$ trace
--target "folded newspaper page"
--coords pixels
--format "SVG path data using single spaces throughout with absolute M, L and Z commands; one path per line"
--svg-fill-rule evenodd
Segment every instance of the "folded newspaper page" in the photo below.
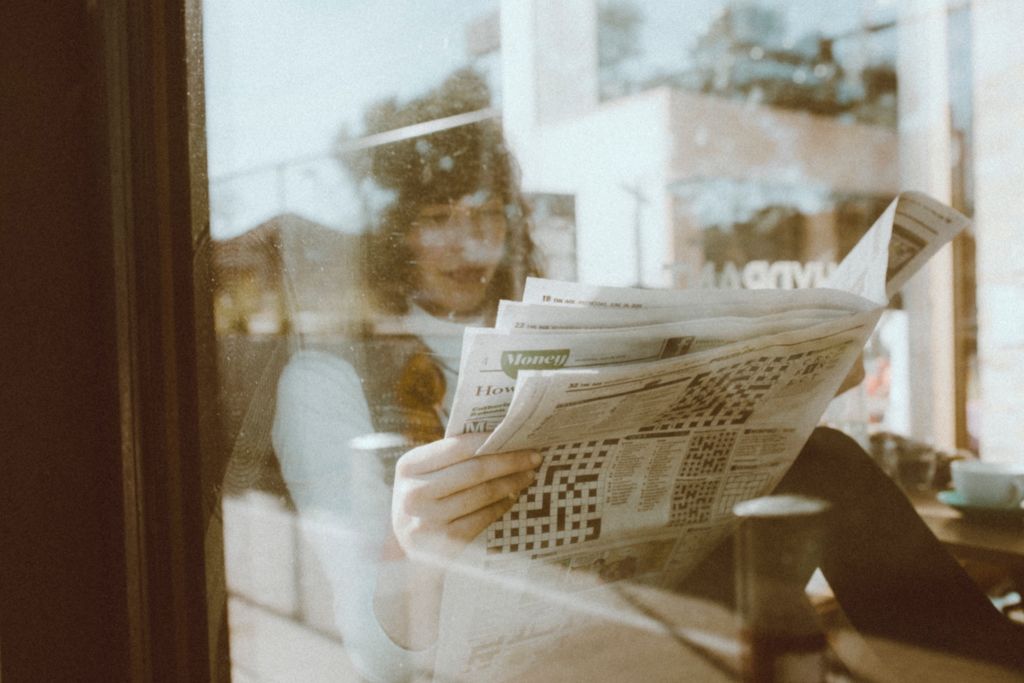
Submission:
M 536 652 L 558 647 L 561 638 L 577 624 L 564 609 L 523 598 L 523 591 L 482 591 L 476 575 L 500 576 L 508 587 L 538 582 L 543 575 L 550 589 L 586 600 L 626 579 L 668 588 L 678 583 L 733 527 L 732 507 L 738 502 L 770 493 L 791 465 L 859 355 L 890 298 L 925 261 L 969 223 L 961 214 L 919 193 L 900 194 L 833 273 L 828 288 L 786 291 L 679 291 L 605 287 L 530 278 L 521 302 L 504 302 L 494 329 L 467 329 L 448 433 L 490 432 L 481 454 L 534 447 L 544 456 L 535 484 L 461 556 L 464 571 L 451 572 L 446 585 L 435 673 L 445 680 L 511 679 Z M 577 580 L 581 571 L 599 577 L 597 584 Z

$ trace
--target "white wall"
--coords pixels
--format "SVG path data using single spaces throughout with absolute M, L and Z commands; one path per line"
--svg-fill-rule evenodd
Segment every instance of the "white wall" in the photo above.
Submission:
M 979 353 L 982 397 L 981 452 L 984 459 L 1024 462 L 1024 191 L 1024 44 L 1021 40 L 1021 29 L 1024 25 L 1024 4 L 1018 0 L 974 0 L 971 6 L 974 59 L 975 209 L 979 327 Z
M 904 4 L 898 30 L 897 70 L 899 81 L 899 161 L 901 189 L 922 191 L 944 202 L 949 202 L 951 189 L 948 38 L 946 7 L 932 0 L 913 0 Z M 903 288 L 904 302 L 912 321 L 909 338 L 911 373 L 910 401 L 911 411 L 911 436 L 947 450 L 956 448 L 956 416 L 952 247 L 947 245 Z
M 665 264 L 671 262 L 670 243 L 671 229 L 670 216 L 665 200 L 667 154 L 670 146 L 667 125 L 665 91 L 653 91 L 600 106 L 585 117 L 537 129 L 530 143 L 517 150 L 524 172 L 524 185 L 530 191 L 570 193 L 576 195 L 578 267 L 580 281 L 602 284 L 632 285 L 637 283 L 636 231 L 639 223 L 641 251 L 641 282 L 649 286 L 668 285 Z M 637 194 L 643 198 L 638 213 Z
M 505 0 L 501 6 L 503 101 L 503 125 L 506 136 L 522 168 L 524 188 L 529 192 L 569 193 L 576 196 L 578 279 L 598 284 L 637 285 L 638 260 L 636 230 L 639 221 L 641 282 L 652 287 L 670 284 L 664 264 L 671 261 L 669 212 L 665 200 L 667 151 L 669 147 L 665 91 L 644 94 L 602 105 L 598 105 L 596 4 L 591 0 Z M 637 212 L 637 193 L 646 200 Z

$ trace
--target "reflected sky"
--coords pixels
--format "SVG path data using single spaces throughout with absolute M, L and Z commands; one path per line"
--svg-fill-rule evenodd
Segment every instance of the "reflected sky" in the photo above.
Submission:
M 212 178 L 286 160 L 323 154 L 344 122 L 357 131 L 362 110 L 387 93 L 407 98 L 442 80 L 447 73 L 465 63 L 464 25 L 497 6 L 497 0 L 433 0 L 426 2 L 387 0 L 213 0 L 204 3 L 204 29 L 209 167 Z
M 385 93 L 409 97 L 440 81 L 446 73 L 466 62 L 464 26 L 498 6 L 498 0 L 329 0 L 213 0 L 204 4 L 204 22 L 210 170 L 214 177 L 288 159 L 322 153 L 343 122 L 357 129 L 361 110 Z M 638 3 L 647 18 L 641 29 L 643 48 L 642 68 L 677 66 L 685 61 L 695 41 L 725 4 L 725 0 L 658 0 Z M 788 41 L 815 30 L 833 36 L 892 13 L 892 0 L 834 3 L 822 3 L 811 0 L 762 0 L 759 4 L 777 9 L 784 14 Z
M 322 162 L 339 131 L 360 132 L 362 112 L 372 103 L 392 94 L 406 100 L 441 82 L 449 72 L 467 63 L 466 26 L 499 7 L 499 0 L 233 0 L 212 0 L 204 3 L 204 29 L 209 173 L 212 181 L 223 185 L 213 196 L 215 237 L 225 237 L 266 213 L 257 204 L 282 205 L 280 194 L 288 193 L 286 205 L 292 204 L 297 192 L 310 194 L 312 202 L 324 205 L 313 218 L 335 227 L 350 223 L 354 218 L 343 214 L 342 201 L 327 205 L 315 198 L 322 193 L 339 198 L 337 170 Z M 695 43 L 730 0 L 649 0 L 635 3 L 646 17 L 640 28 L 641 55 L 626 70 L 636 75 L 685 67 Z M 757 4 L 775 9 L 783 15 L 786 34 L 777 38 L 785 45 L 813 31 L 837 36 L 863 25 L 891 18 L 896 6 L 892 0 L 866 0 L 825 4 L 812 0 L 760 0 Z M 290 168 L 288 183 L 275 178 L 275 164 L 310 159 L 313 169 Z M 247 185 L 266 186 L 254 197 Z

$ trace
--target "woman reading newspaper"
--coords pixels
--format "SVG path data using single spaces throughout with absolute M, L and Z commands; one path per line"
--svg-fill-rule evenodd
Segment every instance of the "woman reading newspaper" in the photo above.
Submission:
M 325 513 L 357 525 L 376 541 L 355 548 L 321 539 L 316 546 L 335 593 L 337 620 L 353 662 L 369 680 L 406 680 L 431 667 L 446 562 L 509 510 L 534 479 L 541 458 L 537 452 L 521 451 L 473 457 L 485 435 L 441 438 L 457 377 L 463 326 L 491 323 L 499 298 L 516 298 L 526 276 L 536 273 L 527 209 L 518 190 L 515 166 L 494 120 L 466 120 L 443 130 L 372 148 L 361 167 L 389 199 L 370 235 L 365 265 L 367 288 L 383 317 L 359 339 L 342 349 L 306 349 L 293 356 L 280 379 L 273 435 L 275 450 L 292 498 L 303 516 Z M 778 489 L 827 499 L 837 510 L 835 532 L 828 540 L 822 569 L 846 613 L 856 628 L 951 653 L 1024 666 L 1024 639 L 990 603 L 928 531 L 905 498 L 856 443 L 835 430 L 817 429 Z M 406 106 L 381 108 L 369 133 L 406 127 L 428 120 L 463 116 L 490 106 L 486 87 L 471 73 L 458 73 L 437 90 Z M 723 543 L 679 589 L 731 605 L 733 577 L 730 543 Z M 358 458 L 349 446 L 352 439 L 373 432 L 399 432 L 418 445 L 404 453 L 390 474 Z

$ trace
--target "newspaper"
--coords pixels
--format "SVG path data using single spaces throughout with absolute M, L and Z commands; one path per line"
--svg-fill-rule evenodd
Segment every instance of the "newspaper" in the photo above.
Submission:
M 445 680 L 494 680 L 512 677 L 538 651 L 554 648 L 579 619 L 553 603 L 525 598 L 544 575 L 545 589 L 561 593 L 581 592 L 581 601 L 627 580 L 668 587 L 679 583 L 733 527 L 732 507 L 738 502 L 771 492 L 791 465 L 859 355 L 889 299 L 926 260 L 968 224 L 961 214 L 919 193 L 903 193 L 893 202 L 834 272 L 827 288 L 787 291 L 674 291 L 603 287 L 530 278 L 520 303 L 503 302 L 494 329 L 467 329 L 448 433 L 491 432 L 480 454 L 533 447 L 544 455 L 537 479 L 503 518 L 490 526 L 460 557 L 463 571 L 451 572 L 446 585 L 435 673 Z M 488 589 L 484 600 L 475 574 L 501 578 L 509 590 Z M 577 580 L 581 572 L 598 577 L 597 586 Z

